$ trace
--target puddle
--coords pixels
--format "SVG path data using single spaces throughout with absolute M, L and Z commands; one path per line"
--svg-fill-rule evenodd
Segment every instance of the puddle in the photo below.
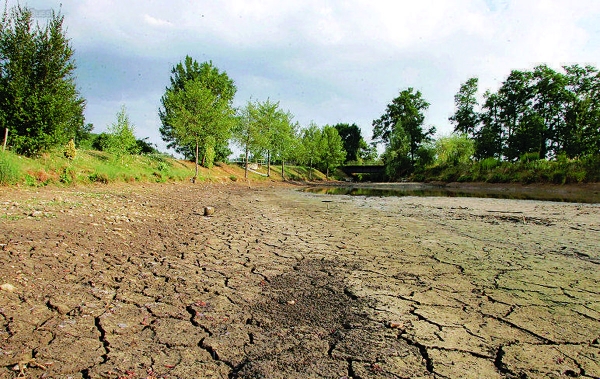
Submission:
M 487 188 L 481 189 L 471 188 L 463 189 L 449 188 L 438 186 L 430 186 L 422 184 L 400 184 L 380 185 L 374 184 L 373 187 L 368 186 L 312 187 L 304 189 L 304 191 L 317 194 L 380 197 L 394 196 L 399 197 L 409 196 L 428 197 L 468 197 L 546 201 L 561 202 L 584 203 L 600 203 L 600 193 L 596 191 L 566 191 L 554 188 L 530 188 L 524 187 L 520 188 L 516 187 L 497 189 L 491 189 Z

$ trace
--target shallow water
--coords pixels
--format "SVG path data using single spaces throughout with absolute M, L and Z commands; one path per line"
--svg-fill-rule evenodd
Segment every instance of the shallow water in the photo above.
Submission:
M 331 195 L 342 195 L 376 197 L 392 196 L 401 197 L 407 196 L 428 197 L 465 197 L 531 200 L 579 203 L 600 203 L 600 193 L 593 191 L 582 191 L 574 192 L 560 191 L 555 189 L 541 188 L 504 188 L 500 189 L 478 188 L 459 189 L 455 188 L 447 188 L 442 186 L 426 185 L 406 185 L 401 183 L 381 186 L 376 184 L 371 187 L 367 185 L 355 186 L 336 186 L 310 187 L 303 190 L 306 192 Z

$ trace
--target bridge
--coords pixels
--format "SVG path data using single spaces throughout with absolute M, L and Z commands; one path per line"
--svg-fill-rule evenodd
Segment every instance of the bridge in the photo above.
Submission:
M 341 166 L 338 168 L 347 175 L 362 174 L 385 174 L 385 166 L 381 165 L 348 165 L 346 166 Z

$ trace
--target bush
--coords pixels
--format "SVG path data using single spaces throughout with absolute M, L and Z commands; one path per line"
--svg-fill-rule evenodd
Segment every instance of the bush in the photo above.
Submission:
M 15 184 L 19 179 L 19 169 L 17 164 L 15 161 L 16 157 L 12 154 L 8 152 L 0 152 L 0 185 L 8 185 Z
M 76 156 L 76 149 L 74 139 L 70 139 L 65 148 L 64 154 L 67 159 L 73 160 Z
M 499 166 L 500 165 L 500 161 L 498 159 L 491 157 L 487 158 L 486 158 L 480 162 L 480 165 L 483 170 L 491 170 Z
M 108 184 L 110 180 L 109 179 L 108 175 L 104 173 L 94 173 L 90 175 L 89 174 L 89 178 L 90 182 L 94 183 L 95 182 L 99 183 Z
M 530 153 L 525 153 L 521 155 L 520 160 L 522 162 L 531 162 L 536 161 L 540 159 L 540 155 L 539 152 L 528 152 Z

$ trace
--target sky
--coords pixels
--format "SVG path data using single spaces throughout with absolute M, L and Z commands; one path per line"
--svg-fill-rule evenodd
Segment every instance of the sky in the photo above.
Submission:
M 94 124 L 94 132 L 102 132 L 115 121 L 117 113 L 124 104 L 138 138 L 147 138 L 165 152 L 167 147 L 160 137 L 158 112 L 161 98 L 169 82 L 171 68 L 189 55 L 200 63 L 209 61 L 235 81 L 237 89 L 234 105 L 242 107 L 251 99 L 278 101 L 282 109 L 290 111 L 300 126 L 346 123 L 359 125 L 367 142 L 372 138 L 372 122 L 386 112 L 387 105 L 403 90 L 411 87 L 419 91 L 430 104 L 424 123 L 437 127 L 438 135 L 448 135 L 454 129 L 447 119 L 454 113 L 454 95 L 467 79 L 477 76 L 481 95 L 486 90 L 495 91 L 513 69 L 529 70 L 542 63 L 557 69 L 568 64 L 600 66 L 600 0 L 417 0 L 413 1 L 241 0 L 21 0 L 19 4 L 31 7 L 41 23 L 49 10 L 61 11 L 74 53 L 76 85 L 87 102 L 85 112 L 86 122 Z M 8 0 L 9 8 L 17 0 Z

